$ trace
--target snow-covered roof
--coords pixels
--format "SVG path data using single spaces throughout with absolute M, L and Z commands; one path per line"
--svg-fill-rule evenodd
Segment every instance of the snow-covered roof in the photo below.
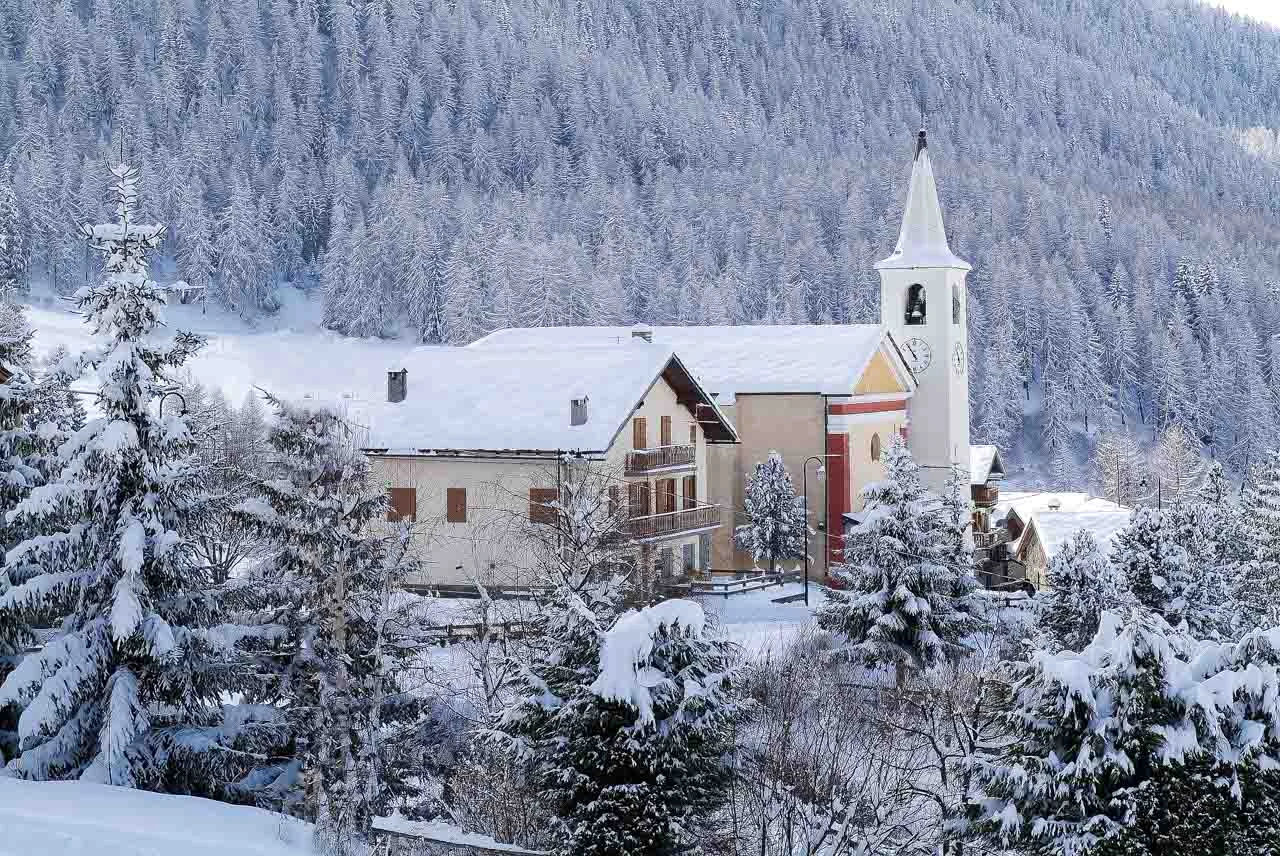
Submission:
M 1104 556 L 1108 553 L 1112 543 L 1129 522 L 1131 515 L 1128 510 L 1094 510 L 1090 511 L 1048 511 L 1037 514 L 1028 527 L 1028 533 L 1034 528 L 1047 560 L 1051 560 L 1080 530 L 1091 532 Z M 1021 544 L 1029 544 L 1031 539 L 1025 532 Z
M 974 485 L 986 484 L 989 480 L 1002 478 L 1005 474 L 997 447 L 993 445 L 970 445 L 970 482 Z
M 1025 540 L 1032 523 L 1043 516 L 1101 515 L 1116 514 L 1124 517 L 1126 521 L 1132 510 L 1107 499 L 1080 492 L 1024 491 L 1002 491 L 992 518 L 998 522 L 1007 519 L 1010 512 L 1014 512 L 1025 527 L 1019 538 L 1012 541 L 1011 548 L 1017 550 Z M 1070 534 L 1083 527 L 1077 527 Z
M 368 434 L 360 443 L 367 448 L 401 453 L 438 451 L 539 452 L 572 451 L 597 454 L 606 451 L 652 385 L 664 379 L 677 388 L 683 400 L 704 404 L 697 412 L 711 440 L 728 441 L 737 439 L 724 416 L 697 384 L 671 349 L 640 344 L 617 348 L 594 345 L 508 348 L 487 350 L 446 347 L 418 347 L 385 369 L 407 371 L 405 401 L 387 402 L 388 373 L 363 370 L 359 377 L 340 372 L 344 392 L 341 397 L 313 396 L 321 403 L 334 404 Z M 571 425 L 571 400 L 587 398 L 587 421 L 582 425 Z
M 966 271 L 972 269 L 970 265 L 953 254 L 947 242 L 941 209 L 926 142 L 925 131 L 921 130 L 918 136 L 916 156 L 913 165 L 908 194 L 899 238 L 893 253 L 876 265 L 877 269 L 903 269 L 933 267 L 953 268 Z
M 885 329 L 878 325 L 770 325 L 760 326 L 644 327 L 651 335 L 651 347 L 673 349 L 703 385 L 722 404 L 731 404 L 736 394 L 798 392 L 849 396 L 882 343 L 891 342 Z M 616 345 L 647 344 L 632 336 L 639 328 L 614 326 L 582 327 L 513 328 L 496 331 L 468 346 L 469 350 L 515 347 L 595 343 Z M 895 346 L 886 348 L 894 362 L 901 364 Z M 902 373 L 908 386 L 914 382 L 904 367 Z

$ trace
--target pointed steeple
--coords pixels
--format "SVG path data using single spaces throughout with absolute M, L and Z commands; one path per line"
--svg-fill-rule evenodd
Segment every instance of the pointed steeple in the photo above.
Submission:
M 942 268 L 970 270 L 970 265 L 953 254 L 948 245 L 926 140 L 926 130 L 919 131 L 906 205 L 899 238 L 893 254 L 876 265 L 876 269 Z

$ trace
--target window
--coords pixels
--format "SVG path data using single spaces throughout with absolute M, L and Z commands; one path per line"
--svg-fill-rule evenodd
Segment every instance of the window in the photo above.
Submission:
M 682 553 L 682 571 L 685 576 L 691 576 L 697 571 L 696 554 L 696 544 L 692 543 L 683 544 Z
M 621 502 L 621 491 L 620 487 L 616 485 L 611 485 L 608 490 L 608 515 L 611 520 L 617 519 Z
M 875 433 L 872 438 L 870 447 L 871 459 L 874 462 L 881 461 L 882 443 L 879 433 Z
M 631 483 L 628 490 L 629 517 L 634 518 L 647 516 L 650 514 L 649 487 L 647 483 Z
M 660 445 L 665 447 L 672 445 L 672 417 L 665 415 L 660 417 Z
M 658 502 L 657 513 L 662 514 L 668 513 L 676 511 L 676 479 L 659 479 L 657 483 Z
M 643 417 L 635 417 L 633 420 L 633 449 L 642 450 L 647 448 L 647 420 Z
M 529 488 L 529 520 L 534 523 L 549 524 L 555 524 L 557 517 L 557 510 L 555 506 L 559 494 L 555 488 Z
M 914 284 L 908 287 L 905 315 L 905 324 L 910 325 L 924 325 L 926 318 L 926 306 L 924 285 Z
M 661 579 L 667 580 L 672 577 L 674 570 L 674 552 L 673 548 L 667 547 L 661 550 L 659 554 L 658 566 Z
M 387 520 L 391 522 L 399 522 L 405 520 L 416 521 L 416 488 L 400 487 L 391 487 L 389 491 L 389 504 L 387 514 Z
M 450 523 L 467 523 L 467 493 L 465 488 L 457 488 L 451 487 L 446 489 L 446 521 Z
M 959 286 L 953 284 L 952 289 L 952 321 L 953 325 L 961 325 L 962 307 L 961 298 Z
M 694 508 L 697 503 L 697 485 L 695 476 L 686 476 L 683 480 L 684 509 L 689 509 Z
M 691 423 L 689 427 L 689 445 L 697 446 L 697 423 Z

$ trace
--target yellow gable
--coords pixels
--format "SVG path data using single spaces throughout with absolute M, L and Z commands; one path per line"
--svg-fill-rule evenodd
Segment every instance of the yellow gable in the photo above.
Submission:
M 908 391 L 897 377 L 889 361 L 882 350 L 877 350 L 876 354 L 863 372 L 854 390 L 854 395 L 897 393 Z

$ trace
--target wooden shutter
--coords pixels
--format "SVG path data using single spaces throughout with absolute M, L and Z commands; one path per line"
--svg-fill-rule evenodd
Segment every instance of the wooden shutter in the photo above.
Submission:
M 695 507 L 697 502 L 697 491 L 696 476 L 686 476 L 683 480 L 684 508 L 689 509 Z
M 387 520 L 391 522 L 398 522 L 404 520 L 416 521 L 416 489 L 405 487 L 391 487 L 389 491 L 389 504 L 387 514 Z
M 660 445 L 665 447 L 672 445 L 672 418 L 668 415 L 663 415 L 660 420 Z
M 649 504 L 649 489 L 647 483 L 633 483 L 628 486 L 629 518 L 635 518 L 650 515 Z
M 449 487 L 446 492 L 446 520 L 450 523 L 467 523 L 467 494 L 465 488 Z
M 662 514 L 676 511 L 676 481 L 673 477 L 669 479 L 662 479 L 657 482 L 658 494 L 658 506 L 657 513 Z
M 633 420 L 633 449 L 642 450 L 647 448 L 647 422 L 645 417 L 635 417 Z
M 556 488 L 529 488 L 529 518 L 530 522 L 546 524 L 555 524 L 557 516 L 557 511 L 553 504 L 556 503 L 558 494 Z

